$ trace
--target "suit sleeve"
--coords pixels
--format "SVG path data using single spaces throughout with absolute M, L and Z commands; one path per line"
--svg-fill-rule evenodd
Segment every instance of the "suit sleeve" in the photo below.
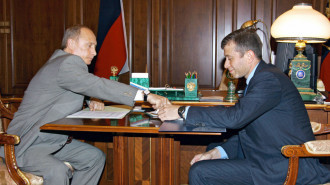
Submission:
M 71 55 L 66 57 L 59 68 L 58 76 L 57 77 L 57 81 L 60 87 L 73 92 L 84 95 L 93 97 L 118 103 L 123 104 L 130 105 L 134 105 L 134 99 L 137 92 L 137 89 L 129 85 L 110 80 L 103 78 L 98 77 L 88 72 L 87 66 L 80 57 Z
M 261 72 L 256 74 L 249 84 L 249 88 L 247 93 L 245 97 L 240 98 L 239 102 L 234 105 L 236 106 L 228 107 L 221 106 L 209 107 L 190 107 L 188 114 L 186 119 L 188 123 L 203 123 L 209 126 L 218 127 L 223 127 L 231 129 L 238 129 L 243 127 L 248 124 L 252 121 L 266 113 L 280 103 L 281 95 L 281 86 L 279 81 L 272 73 L 268 72 Z

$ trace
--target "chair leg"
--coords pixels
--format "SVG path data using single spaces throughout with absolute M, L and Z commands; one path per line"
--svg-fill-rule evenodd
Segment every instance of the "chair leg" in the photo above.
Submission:
M 299 162 L 299 157 L 293 156 L 289 158 L 289 164 L 286 180 L 285 179 L 284 185 L 295 185 L 296 183 L 297 178 L 298 174 Z

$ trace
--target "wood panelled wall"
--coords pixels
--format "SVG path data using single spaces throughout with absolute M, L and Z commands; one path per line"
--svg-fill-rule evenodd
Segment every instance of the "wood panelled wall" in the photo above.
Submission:
M 327 0 L 123 0 L 126 28 L 130 72 L 121 76 L 120 81 L 127 83 L 131 72 L 149 72 L 151 79 L 151 86 L 155 87 L 167 84 L 178 87 L 183 86 L 184 82 L 184 72 L 196 70 L 199 74 L 199 88 L 215 89 L 219 86 L 223 70 L 224 57 L 220 45 L 223 38 L 232 31 L 237 29 L 247 20 L 261 19 L 266 25 L 259 23 L 258 27 L 263 30 L 270 29 L 272 22 L 282 13 L 288 10 L 295 4 L 301 2 L 311 3 L 315 9 L 325 13 Z M 0 83 L 0 91 L 4 94 L 19 95 L 23 93 L 32 77 L 51 55 L 55 49 L 59 48 L 65 28 L 74 24 L 86 24 L 97 34 L 99 1 L 93 0 L 0 0 Z M 267 41 L 263 35 L 259 33 L 264 43 Z

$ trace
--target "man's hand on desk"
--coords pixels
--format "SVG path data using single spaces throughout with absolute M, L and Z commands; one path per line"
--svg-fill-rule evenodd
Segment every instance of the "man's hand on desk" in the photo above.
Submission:
M 214 148 L 214 149 L 208 151 L 204 153 L 195 155 L 191 162 L 189 163 L 192 165 L 196 162 L 200 161 L 205 160 L 220 159 L 221 157 L 221 155 L 218 149 Z
M 104 108 L 104 104 L 101 100 L 93 99 L 92 99 L 89 104 L 89 109 L 92 111 L 103 111 L 105 107 Z
M 179 113 L 178 115 L 178 110 L 180 106 L 178 105 L 174 105 L 170 104 L 163 107 L 164 108 L 159 109 L 158 116 L 162 121 L 169 120 L 175 120 L 180 118 Z
M 158 109 L 160 109 L 166 105 L 170 105 L 171 104 L 169 100 L 165 97 L 150 93 L 148 96 L 147 101 L 151 104 L 153 108 L 157 110 Z

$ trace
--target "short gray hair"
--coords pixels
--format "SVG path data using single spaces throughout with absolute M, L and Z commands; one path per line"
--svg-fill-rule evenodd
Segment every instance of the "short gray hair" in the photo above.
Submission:
M 67 28 L 65 32 L 62 40 L 61 49 L 65 49 L 67 47 L 67 43 L 69 39 L 78 39 L 80 35 L 81 30 L 82 28 L 86 28 L 89 29 L 88 27 L 81 25 L 74 25 L 74 26 Z

